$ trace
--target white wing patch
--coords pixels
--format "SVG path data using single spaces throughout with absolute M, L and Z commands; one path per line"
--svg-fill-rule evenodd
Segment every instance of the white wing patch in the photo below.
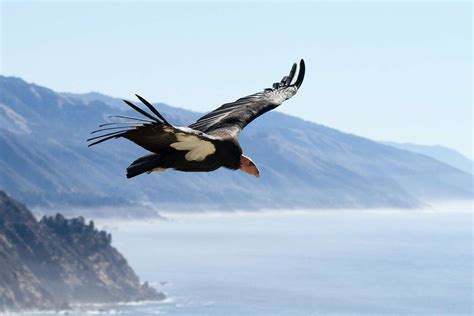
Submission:
M 178 141 L 169 145 L 179 151 L 185 150 L 189 152 L 185 154 L 185 159 L 189 161 L 202 161 L 209 155 L 213 154 L 216 150 L 216 149 L 213 143 L 199 138 L 197 136 L 182 134 L 184 133 L 177 133 L 176 136 Z

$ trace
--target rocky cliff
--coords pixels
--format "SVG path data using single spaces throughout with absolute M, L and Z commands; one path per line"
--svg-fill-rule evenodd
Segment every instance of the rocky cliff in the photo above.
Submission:
M 59 214 L 49 217 L 44 217 L 38 222 L 29 210 L 22 204 L 10 198 L 5 192 L 0 192 L 0 310 L 31 308 L 48 309 L 63 308 L 72 303 L 90 303 L 147 300 L 159 300 L 164 298 L 163 294 L 157 292 L 146 283 L 142 284 L 126 260 L 111 244 L 111 236 L 104 231 L 97 230 L 92 222 L 86 224 L 83 218 L 67 219 Z

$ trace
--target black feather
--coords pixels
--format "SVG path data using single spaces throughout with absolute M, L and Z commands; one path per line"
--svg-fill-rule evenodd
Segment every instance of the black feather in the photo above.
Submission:
M 296 85 L 298 89 L 299 89 L 303 81 L 305 74 L 305 63 L 303 59 L 301 59 L 300 64 L 298 75 L 297 79 L 294 85 Z
M 119 127 L 114 127 L 104 128 L 92 131 L 91 134 L 95 134 L 95 133 L 104 131 L 109 130 L 122 129 L 124 131 L 132 130 L 135 128 L 130 128 L 134 126 L 117 126 Z M 137 126 L 135 127 L 139 127 L 141 126 Z
M 292 67 L 288 76 L 288 79 L 286 85 L 290 85 L 293 80 L 294 76 L 296 71 L 297 65 L 295 62 L 292 66 Z
M 153 120 L 154 121 L 161 123 L 158 118 L 154 117 L 145 111 L 135 105 L 129 101 L 125 100 L 122 100 L 133 109 L 138 112 L 147 117 Z
M 113 122 L 111 123 L 100 124 L 99 127 L 103 127 L 113 125 L 127 124 L 128 125 L 143 126 L 148 124 L 144 124 L 136 122 Z
M 153 105 L 139 95 L 137 94 L 135 94 L 140 101 L 144 104 L 156 115 L 161 119 L 162 119 L 164 123 L 170 126 L 172 125 L 167 122 L 167 121 L 156 109 Z
M 119 135 L 112 135 L 105 138 L 92 143 L 87 146 L 90 147 L 97 144 L 101 143 L 105 141 L 113 138 L 117 138 L 121 136 L 121 134 L 117 134 Z
M 120 135 L 124 133 L 124 131 L 117 131 L 115 132 L 108 133 L 98 136 L 97 136 L 87 139 L 87 141 L 89 141 L 103 137 L 104 137 L 115 134 Z
M 109 116 L 109 118 L 118 118 L 134 120 L 139 121 L 151 123 L 155 123 L 156 121 L 156 119 L 153 119 L 153 121 L 137 118 L 127 116 L 115 115 L 111 115 L 113 116 Z

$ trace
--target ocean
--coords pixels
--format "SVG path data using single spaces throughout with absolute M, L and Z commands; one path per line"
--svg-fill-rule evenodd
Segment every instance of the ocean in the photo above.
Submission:
M 143 281 L 147 281 L 168 296 L 165 301 L 115 305 L 77 306 L 75 311 L 63 312 L 69 315 L 118 314 L 135 316 L 164 315 L 371 315 L 471 315 L 473 311 L 473 266 L 472 211 L 468 209 L 452 211 L 419 211 L 415 210 L 393 211 L 318 211 L 183 215 L 177 216 L 169 213 L 169 220 L 114 222 L 99 222 L 113 237 L 113 244 L 125 257 Z

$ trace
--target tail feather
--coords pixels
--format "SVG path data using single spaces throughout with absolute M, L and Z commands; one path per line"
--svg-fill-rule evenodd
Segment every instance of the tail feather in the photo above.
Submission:
M 131 178 L 144 173 L 152 171 L 155 168 L 159 167 L 159 155 L 157 154 L 153 154 L 145 156 L 139 158 L 133 162 L 132 163 L 127 169 L 127 178 Z

